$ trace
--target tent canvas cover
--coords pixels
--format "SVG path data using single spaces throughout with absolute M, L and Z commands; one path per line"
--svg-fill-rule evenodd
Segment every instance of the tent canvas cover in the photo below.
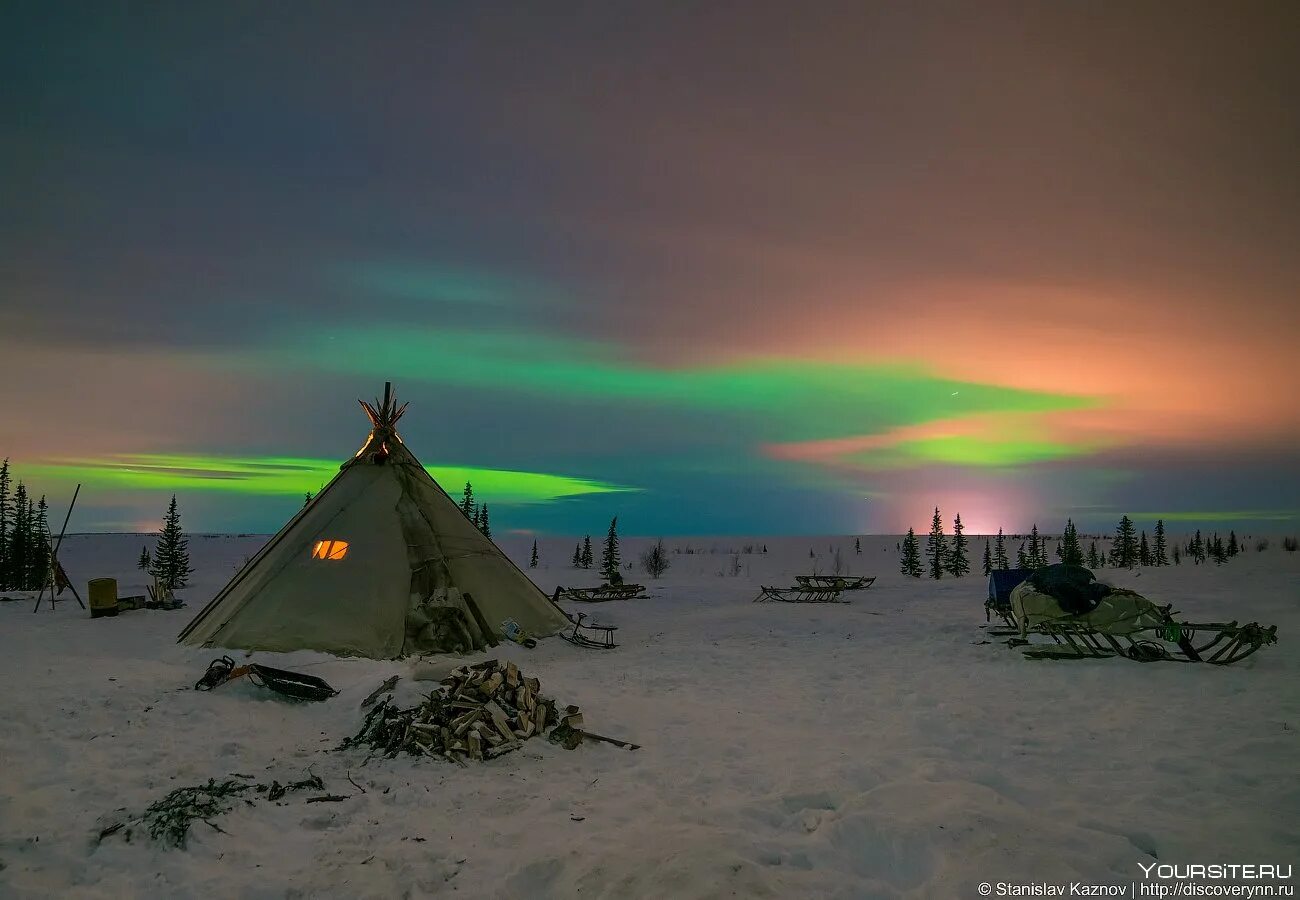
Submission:
M 407 405 L 397 406 L 389 383 L 383 398 L 372 405 L 361 400 L 372 429 L 362 448 L 231 580 L 179 635 L 179 642 L 199 646 L 274 651 L 313 649 L 340 655 L 387 659 L 422 653 L 471 652 L 497 642 L 505 619 L 514 619 L 524 630 L 539 636 L 554 634 L 568 622 L 547 596 L 474 525 L 407 448 L 394 427 Z

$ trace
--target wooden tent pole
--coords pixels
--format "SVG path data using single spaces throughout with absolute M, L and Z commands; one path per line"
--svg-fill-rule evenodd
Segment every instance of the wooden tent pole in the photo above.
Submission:
M 76 487 L 55 545 L 51 552 L 49 569 L 47 575 L 47 580 L 51 594 L 50 598 L 51 610 L 55 611 L 55 586 L 56 582 L 55 569 L 58 554 L 73 509 L 79 494 L 80 482 Z M 33 612 L 38 611 L 47 584 L 43 583 L 39 593 Z M 79 595 L 74 588 L 74 595 L 82 609 L 86 608 Z

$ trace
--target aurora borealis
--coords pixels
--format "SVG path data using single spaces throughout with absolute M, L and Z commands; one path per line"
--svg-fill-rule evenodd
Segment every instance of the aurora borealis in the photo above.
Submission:
M 87 531 L 151 527 L 174 491 L 193 530 L 272 531 L 362 443 L 365 422 L 355 403 L 392 380 L 411 407 L 401 433 L 450 493 L 470 479 L 502 531 L 598 532 L 615 513 L 628 534 L 893 532 L 926 525 L 932 506 L 961 513 L 970 530 L 1112 526 L 1120 514 L 1268 530 L 1300 520 L 1295 348 L 1300 342 L 1300 142 L 1292 95 L 1300 22 L 1287 5 L 1092 8 L 1045 3 L 663 7 L 659 5 L 261 6 L 234 4 L 152 8 L 11 5 L 0 13 L 6 95 L 0 202 L 0 392 L 6 411 L 0 454 L 57 509 L 74 482 L 84 482 L 77 521 Z

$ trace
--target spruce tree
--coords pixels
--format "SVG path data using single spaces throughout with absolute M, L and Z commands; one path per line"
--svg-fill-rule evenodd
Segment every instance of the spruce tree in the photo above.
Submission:
M 861 554 L 860 538 L 855 538 L 855 553 L 859 555 Z
M 948 553 L 946 539 L 944 535 L 942 519 L 938 508 L 936 506 L 932 522 L 932 527 L 927 542 L 926 553 L 930 578 L 941 579 L 946 567 Z
M 305 494 L 303 506 L 304 508 L 310 504 L 313 498 L 312 492 L 306 492 Z
M 1022 541 L 1017 551 L 1017 568 L 1022 569 L 1031 568 L 1028 556 L 1026 552 L 1026 544 Z
M 1152 564 L 1158 567 L 1168 565 L 1167 546 L 1165 527 L 1163 519 L 1159 519 L 1156 524 L 1154 532 L 1154 541 L 1151 554 L 1152 560 Z
M 994 545 L 993 560 L 994 567 L 1000 570 L 1009 570 L 1009 562 L 1006 550 L 1003 530 L 1000 526 Z
M 13 506 L 10 494 L 11 486 L 11 478 L 8 457 L 0 465 L 0 590 L 10 589 L 9 545 L 13 520 Z
M 1221 537 L 1216 533 L 1213 540 L 1213 557 L 1217 565 L 1220 565 L 1226 561 L 1226 551 Z
M 1098 561 L 1099 557 L 1095 540 L 1090 543 L 1090 547 L 1087 558 L 1087 566 L 1093 569 L 1097 568 L 1099 564 Z
M 593 564 L 593 555 L 590 535 L 586 535 L 584 538 L 581 556 L 581 567 L 584 569 L 590 569 Z
M 571 564 L 574 569 L 581 568 L 581 548 L 580 544 L 575 544 L 575 550 L 572 559 Z
M 1226 551 L 1228 558 L 1235 557 L 1240 551 L 1240 545 L 1235 534 L 1235 530 L 1230 531 L 1230 536 Z
M 146 571 L 150 568 L 151 560 L 147 546 L 142 546 L 141 552 L 138 558 L 137 565 L 142 571 Z
M 614 584 L 621 580 L 619 539 L 617 533 L 617 515 L 611 521 L 606 537 L 602 554 L 601 574 L 607 584 Z
M 537 540 L 535 539 L 533 543 L 530 557 L 529 568 L 534 569 L 538 567 L 538 549 Z
M 476 506 L 473 510 L 471 517 L 472 523 L 477 530 L 482 531 L 482 508 Z
M 1084 565 L 1084 558 L 1076 527 L 1073 523 L 1071 518 L 1067 518 L 1067 524 L 1058 547 L 1058 554 L 1063 564 L 1079 566 Z
M 33 517 L 32 532 L 33 536 L 32 549 L 31 579 L 37 590 L 44 587 L 50 573 L 51 559 L 50 533 L 48 523 L 48 508 L 45 496 L 41 495 Z
M 1123 515 L 1117 527 L 1116 534 L 1112 547 L 1110 561 L 1112 565 L 1127 568 L 1131 568 L 1138 563 L 1138 544 L 1133 524 L 1127 515 Z
M 1181 556 L 1179 547 L 1175 544 L 1173 551 L 1173 563 L 1176 565 L 1181 565 Z
M 1141 533 L 1139 548 L 1139 564 L 1144 567 L 1152 565 L 1152 557 L 1145 529 Z
M 1027 557 L 1029 567 L 1035 569 L 1043 567 L 1047 564 L 1046 556 L 1044 548 L 1039 536 L 1037 525 L 1034 523 L 1031 529 Z
M 491 529 L 489 520 L 488 505 L 485 503 L 479 507 L 479 523 L 478 527 L 484 536 L 491 539 Z
M 913 529 L 909 528 L 908 534 L 902 543 L 900 570 L 902 574 L 919 579 L 923 573 L 920 553 L 919 542 Z
M 16 590 L 27 590 L 30 571 L 30 507 L 24 482 L 19 481 L 14 492 L 13 521 L 10 527 L 10 536 L 7 554 L 10 588 Z
M 473 491 L 471 483 L 467 481 L 464 488 L 462 500 L 460 504 L 460 508 L 467 518 L 474 520 L 475 508 L 475 504 Z
M 1198 529 L 1189 545 L 1188 551 L 1188 555 L 1193 558 L 1194 564 L 1198 565 L 1205 561 L 1206 557 L 1205 546 L 1200 530 Z
M 968 540 L 964 535 L 964 528 L 959 513 L 955 516 L 953 541 L 948 556 L 947 571 L 955 577 L 961 577 L 969 573 L 970 567 L 966 552 Z
M 993 564 L 990 543 L 988 539 L 986 539 L 982 562 L 982 571 L 985 576 L 989 576 L 993 568 Z
M 150 571 L 166 589 L 176 589 L 185 587 L 188 582 L 188 577 L 193 571 L 189 564 L 188 541 L 182 530 L 175 494 L 173 496 L 165 514 L 162 527 L 159 533 Z

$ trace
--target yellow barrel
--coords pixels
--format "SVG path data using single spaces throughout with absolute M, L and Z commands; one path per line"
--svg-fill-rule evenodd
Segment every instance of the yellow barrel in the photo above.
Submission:
M 96 578 L 88 581 L 88 594 L 91 617 L 118 616 L 117 581 L 113 578 Z

